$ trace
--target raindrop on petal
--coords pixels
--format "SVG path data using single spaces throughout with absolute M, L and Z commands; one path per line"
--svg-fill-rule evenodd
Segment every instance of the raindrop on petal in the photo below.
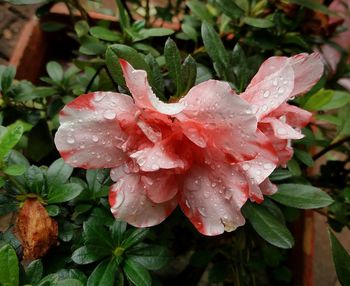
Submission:
M 105 116 L 103 117 L 109 120 L 113 120 L 115 118 L 116 114 L 115 112 L 111 110 L 106 110 L 108 111 L 105 111 L 103 116 Z
M 99 140 L 99 138 L 95 135 L 92 136 L 92 141 L 94 142 L 98 142 Z
M 75 141 L 74 137 L 68 137 L 66 141 L 67 141 L 68 144 L 74 144 L 75 142 Z

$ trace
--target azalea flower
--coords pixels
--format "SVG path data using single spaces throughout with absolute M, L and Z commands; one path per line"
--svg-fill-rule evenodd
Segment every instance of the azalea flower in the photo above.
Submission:
M 284 166 L 290 160 L 293 155 L 293 149 L 290 145 L 291 139 L 300 139 L 304 136 L 299 130 L 307 125 L 310 121 L 313 114 L 296 106 L 288 104 L 287 101 L 310 90 L 313 85 L 318 82 L 323 73 L 324 68 L 319 53 L 314 53 L 310 55 L 306 54 L 299 54 L 289 58 L 279 56 L 271 57 L 264 62 L 257 73 L 253 78 L 245 91 L 240 96 L 252 104 L 255 113 L 258 120 L 258 129 L 266 135 L 271 141 L 279 158 L 279 165 Z
M 312 61 L 318 61 L 318 57 L 301 55 L 301 57 L 309 59 L 293 66 L 294 61 L 287 59 L 288 65 L 282 56 L 283 65 L 272 68 L 270 64 L 264 64 L 244 94 L 240 97 L 231 89 L 228 83 L 215 80 L 209 80 L 195 86 L 178 103 L 165 103 L 160 101 L 153 92 L 147 80 L 147 73 L 142 70 L 136 70 L 124 60 L 120 60 L 125 80 L 132 97 L 123 94 L 110 92 L 98 92 L 82 95 L 65 106 L 60 113 L 61 125 L 56 134 L 55 143 L 65 161 L 73 166 L 87 169 L 100 168 L 111 168 L 111 179 L 116 182 L 110 189 L 109 200 L 112 212 L 116 218 L 138 227 L 147 227 L 161 223 L 178 205 L 199 231 L 206 235 L 216 235 L 233 230 L 246 223 L 240 209 L 248 199 L 257 202 L 263 202 L 263 194 L 270 194 L 276 190 L 267 178 L 280 162 L 274 143 L 264 133 L 269 133 L 257 126 L 265 123 L 274 126 L 280 122 L 291 133 L 287 124 L 293 124 L 294 107 L 282 109 L 281 113 L 286 114 L 286 124 L 281 121 L 278 110 L 293 93 L 298 94 L 311 87 L 318 77 L 309 75 L 305 78 L 297 78 L 306 74 L 299 71 L 304 65 L 313 68 Z M 272 95 L 266 97 L 265 91 L 269 91 Z M 279 97 L 273 100 L 276 91 Z M 269 117 L 272 121 L 264 123 Z M 273 84 L 276 78 L 278 85 Z

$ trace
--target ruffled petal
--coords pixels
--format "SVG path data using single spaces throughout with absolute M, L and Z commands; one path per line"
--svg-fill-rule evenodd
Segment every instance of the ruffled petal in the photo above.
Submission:
M 120 165 L 126 158 L 125 153 L 120 149 L 127 136 L 121 128 L 120 123 L 133 120 L 133 115 L 137 110 L 131 98 L 123 94 L 107 92 L 96 92 L 82 95 L 65 106 L 60 113 L 60 119 L 61 125 L 58 130 L 55 137 L 55 144 L 61 155 L 67 163 L 75 167 L 79 167 L 88 169 L 93 168 L 110 168 Z
M 199 232 L 205 235 L 211 236 L 220 234 L 226 231 L 232 231 L 246 222 L 242 215 L 240 210 L 248 198 L 247 191 L 247 186 L 239 172 L 235 171 L 233 167 L 229 167 L 224 171 L 225 175 L 221 176 L 207 166 L 193 166 L 184 180 L 183 190 L 179 195 L 179 203 L 182 210 Z
M 268 178 L 262 182 L 259 186 L 261 190 L 264 195 L 272 195 L 278 191 L 277 186 L 275 184 L 271 183 L 271 182 Z
M 278 119 L 271 117 L 267 117 L 269 118 L 265 118 L 260 122 L 270 124 L 274 132 L 275 137 L 281 139 L 300 139 L 304 137 L 304 135 L 300 132 L 296 130 L 289 125 L 285 123 Z
M 147 75 L 146 71 L 142 70 L 136 70 L 126 61 L 120 58 L 120 62 L 127 87 L 128 87 L 134 99 L 137 106 L 141 108 L 144 108 L 160 112 L 160 113 L 170 115 L 174 115 L 179 113 L 186 107 L 180 103 L 165 103 L 159 100 L 157 96 L 153 93 L 152 89 L 149 84 L 147 79 Z
M 184 168 L 185 166 L 184 162 L 170 149 L 171 145 L 163 144 L 167 142 L 160 142 L 153 145 L 153 147 L 147 147 L 135 152 L 130 155 L 130 157 L 136 160 L 142 171 L 148 172 L 152 172 L 157 171 L 160 169 L 165 169 Z
M 307 111 L 296 106 L 285 103 L 280 106 L 271 113 L 268 115 L 271 117 L 279 118 L 281 117 L 285 117 L 285 122 L 290 125 L 294 127 L 302 128 L 309 124 L 312 118 L 313 114 Z
M 323 73 L 324 68 L 324 64 L 322 62 L 321 57 L 319 53 L 315 52 L 309 55 L 307 54 L 299 54 L 292 57 L 288 60 L 294 71 L 294 88 L 291 95 L 292 97 L 295 96 L 306 93 L 308 91 L 318 82 L 321 77 Z
M 288 63 L 288 58 L 282 57 L 272 57 L 265 61 L 245 91 L 240 96 L 253 105 L 253 110 L 259 120 L 263 117 L 268 114 L 290 98 L 294 87 L 294 72 L 292 67 Z
M 208 145 L 213 145 L 230 154 L 237 160 L 244 160 L 256 156 L 256 148 L 248 143 L 255 140 L 255 134 L 257 126 L 257 120 L 253 112 L 250 104 L 235 94 L 228 83 L 214 80 L 209 80 L 198 85 L 192 88 L 186 96 L 180 101 L 186 104 L 185 110 L 180 114 L 176 116 L 181 123 L 185 136 L 199 147 L 204 148 Z
M 144 185 L 139 174 L 126 174 L 121 178 L 119 179 L 117 183 L 111 186 L 109 196 L 109 202 L 111 207 L 111 211 L 116 219 L 125 221 L 136 227 L 148 227 L 156 225 L 162 222 L 175 208 L 177 204 L 176 198 L 163 203 L 157 203 L 153 202 L 147 197 Z

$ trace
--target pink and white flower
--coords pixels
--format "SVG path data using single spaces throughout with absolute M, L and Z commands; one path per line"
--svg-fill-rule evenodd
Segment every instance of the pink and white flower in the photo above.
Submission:
M 112 213 L 117 218 L 139 227 L 153 226 L 163 221 L 178 205 L 199 231 L 206 235 L 215 235 L 234 230 L 245 222 L 240 210 L 248 199 L 257 202 L 263 201 L 263 194 L 271 194 L 276 190 L 267 178 L 281 161 L 274 140 L 287 140 L 291 138 L 300 138 L 300 134 L 288 125 L 298 126 L 304 124 L 304 118 L 295 119 L 295 114 L 304 114 L 298 108 L 285 103 L 291 96 L 303 92 L 312 86 L 319 78 L 320 69 L 317 56 L 300 55 L 290 59 L 282 57 L 265 62 L 245 93 L 239 96 L 231 89 L 228 83 L 210 80 L 193 87 L 186 96 L 176 103 L 164 103 L 157 98 L 148 83 L 146 71 L 136 70 L 124 60 L 120 60 L 125 80 L 132 97 L 123 94 L 110 92 L 98 92 L 82 95 L 65 106 L 60 115 L 61 125 L 56 134 L 55 143 L 65 161 L 73 166 L 87 169 L 98 168 L 111 168 L 111 179 L 116 182 L 111 188 L 109 198 Z M 282 138 L 278 132 L 278 128 L 284 127 L 286 132 Z M 270 141 L 270 134 L 264 126 L 270 126 L 273 135 Z M 272 97 L 266 96 L 265 91 L 269 91 Z M 305 73 L 300 70 L 306 68 Z

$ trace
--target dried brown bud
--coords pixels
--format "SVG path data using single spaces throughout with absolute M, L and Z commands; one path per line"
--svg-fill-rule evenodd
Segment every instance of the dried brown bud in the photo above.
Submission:
M 43 205 L 35 198 L 31 198 L 26 200 L 18 215 L 17 220 L 16 231 L 22 244 L 24 251 L 24 260 L 33 260 L 44 256 L 50 248 L 52 246 L 57 244 L 58 229 L 57 222 L 49 216 Z

